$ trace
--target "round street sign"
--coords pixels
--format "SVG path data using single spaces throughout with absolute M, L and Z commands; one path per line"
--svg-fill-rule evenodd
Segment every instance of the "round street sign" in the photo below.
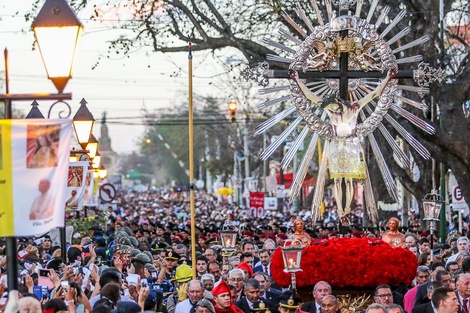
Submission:
M 115 199 L 116 195 L 116 191 L 115 187 L 111 184 L 110 183 L 106 183 L 101 186 L 99 190 L 99 196 L 102 202 L 103 201 L 105 203 L 109 203 L 113 201 Z

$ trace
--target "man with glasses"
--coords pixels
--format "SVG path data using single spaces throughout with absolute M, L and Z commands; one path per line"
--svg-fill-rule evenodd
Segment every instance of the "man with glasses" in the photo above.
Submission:
M 454 292 L 451 288 L 443 287 L 441 288 L 437 288 L 434 292 L 432 298 L 432 302 L 435 308 L 437 313 L 459 313 L 459 301 Z
M 245 280 L 245 273 L 242 269 L 234 268 L 236 269 L 232 269 L 229 273 L 228 284 L 233 286 L 234 287 L 237 294 L 237 298 L 236 299 L 237 301 L 241 299 L 244 295 L 243 289 Z
M 267 286 L 269 286 L 269 281 L 270 277 L 264 273 L 262 272 L 257 272 L 253 275 L 253 279 L 255 279 L 259 282 L 260 286 L 260 297 L 264 299 L 266 299 L 276 304 L 276 306 L 278 305 L 279 301 L 279 297 L 281 296 L 281 292 L 276 290 L 277 289 L 267 290 Z
M 386 307 L 387 306 L 393 303 L 393 296 L 392 291 L 389 285 L 379 285 L 376 289 L 374 293 L 374 302 L 382 305 Z

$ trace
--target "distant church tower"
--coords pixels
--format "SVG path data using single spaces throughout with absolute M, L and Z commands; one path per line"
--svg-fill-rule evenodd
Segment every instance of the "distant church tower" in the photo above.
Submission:
M 115 174 L 116 170 L 117 160 L 117 154 L 112 150 L 111 145 L 111 140 L 109 136 L 108 129 L 106 122 L 106 111 L 104 111 L 102 115 L 101 126 L 100 137 L 98 141 L 99 142 L 98 149 L 102 157 L 102 163 L 108 171 L 108 176 Z

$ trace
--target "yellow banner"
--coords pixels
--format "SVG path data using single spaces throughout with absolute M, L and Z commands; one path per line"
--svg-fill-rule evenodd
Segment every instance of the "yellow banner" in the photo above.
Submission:
M 9 222 L 1 223 L 0 229 L 0 233 L 7 237 L 7 234 L 13 234 L 14 226 L 13 222 L 14 218 L 13 201 L 13 179 L 11 163 L 12 163 L 11 121 L 8 120 L 0 125 L 0 197 L 1 201 L 0 208 L 0 221 L 11 221 Z
M 72 131 L 72 124 L 70 119 L 29 119 L 25 120 L 0 120 L 0 200 L 0 236 L 4 237 L 19 236 L 30 236 L 44 233 L 56 227 L 62 227 L 64 222 L 66 194 L 63 187 L 67 182 L 68 167 L 70 151 L 70 142 Z

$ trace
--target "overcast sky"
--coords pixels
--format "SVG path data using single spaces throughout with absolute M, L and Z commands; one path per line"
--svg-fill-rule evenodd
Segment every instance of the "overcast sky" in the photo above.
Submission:
M 105 26 L 85 19 L 86 13 L 81 11 L 79 18 L 85 26 L 74 68 L 74 75 L 64 91 L 73 93 L 73 99 L 70 103 L 72 107 L 72 117 L 77 110 L 81 99 L 86 98 L 90 110 L 98 120 L 106 109 L 109 122 L 109 127 L 113 148 L 117 153 L 130 152 L 137 149 L 136 142 L 145 129 L 140 124 L 141 110 L 144 106 L 150 110 L 173 107 L 176 102 L 175 98 L 179 95 L 187 98 L 187 53 L 165 55 L 142 51 L 129 58 L 119 59 L 110 59 L 104 58 L 96 69 L 91 70 L 100 56 L 106 56 L 108 39 L 115 38 L 116 32 Z M 9 52 L 10 93 L 28 93 L 43 92 L 56 93 L 55 87 L 48 79 L 38 51 L 32 51 L 33 35 L 32 31 L 22 32 L 29 29 L 30 23 L 26 23 L 22 17 L 32 1 L 23 1 L 0 0 L 0 48 L 2 52 L 6 46 Z M 212 88 L 208 67 L 210 60 L 203 52 L 194 54 L 194 93 L 203 94 Z M 29 102 L 14 102 L 14 107 L 29 112 Z M 48 102 L 42 101 L 39 106 L 45 116 L 49 107 Z M 133 125 L 120 125 L 112 122 L 124 117 L 123 121 Z M 99 139 L 99 122 L 92 133 Z M 181 72 L 180 77 L 171 77 L 174 71 Z M 4 64 L 0 60 L 0 71 L 4 71 Z M 20 12 L 18 16 L 14 16 L 15 12 Z M 4 85 L 0 88 L 4 93 Z M 205 64 L 200 63 L 204 58 Z M 219 70 L 213 68 L 214 73 Z

